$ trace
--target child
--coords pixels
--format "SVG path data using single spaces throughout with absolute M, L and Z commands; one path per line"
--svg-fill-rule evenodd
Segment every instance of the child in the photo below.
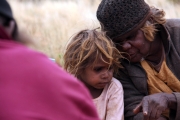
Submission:
M 67 47 L 64 57 L 64 68 L 70 73 L 74 75 L 86 85 L 90 92 L 92 96 L 99 115 L 102 120 L 123 120 L 124 118 L 124 110 L 123 91 L 121 83 L 117 80 L 118 79 L 113 78 L 113 72 L 118 70 L 119 67 L 121 67 L 119 60 L 122 57 L 118 50 L 115 47 L 112 41 L 105 36 L 105 33 L 98 31 L 95 29 L 91 30 L 83 30 L 76 34 L 71 40 Z

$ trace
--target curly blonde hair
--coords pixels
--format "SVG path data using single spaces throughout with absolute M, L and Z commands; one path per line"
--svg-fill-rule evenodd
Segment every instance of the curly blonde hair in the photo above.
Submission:
M 154 40 L 155 35 L 158 30 L 158 25 L 160 24 L 164 24 L 166 21 L 165 17 L 164 19 L 165 14 L 166 13 L 162 10 L 156 8 L 152 6 L 150 9 L 151 9 L 151 14 L 152 12 L 151 19 L 147 21 L 146 21 L 144 25 L 141 29 L 144 33 L 145 36 L 147 40 L 152 41 Z
M 73 74 L 77 77 L 81 74 L 84 69 L 89 66 L 94 66 L 94 65 L 99 59 L 108 64 L 110 66 L 108 67 L 113 67 L 114 71 L 117 72 L 120 66 L 121 67 L 122 67 L 119 60 L 122 56 L 121 54 L 116 48 L 114 44 L 105 34 L 105 33 L 96 29 L 90 30 L 86 29 L 79 32 L 73 36 L 69 44 L 68 45 L 64 55 L 64 69 L 68 71 L 69 73 Z

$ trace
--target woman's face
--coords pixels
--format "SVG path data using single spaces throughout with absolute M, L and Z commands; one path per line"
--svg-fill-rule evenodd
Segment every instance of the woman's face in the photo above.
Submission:
M 127 36 L 117 40 L 116 45 L 117 43 L 117 49 L 123 52 L 128 53 L 123 56 L 125 57 L 131 62 L 139 62 L 144 58 L 147 56 L 148 56 L 150 50 L 151 42 L 146 39 L 142 31 L 140 30 L 137 31 Z M 118 42 L 119 41 L 121 42 Z

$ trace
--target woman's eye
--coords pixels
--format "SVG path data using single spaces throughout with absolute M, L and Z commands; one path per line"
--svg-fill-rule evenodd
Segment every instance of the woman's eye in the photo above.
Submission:
M 126 41 L 125 40 L 118 43 L 115 43 L 116 47 L 122 47 L 122 46 Z
M 135 36 L 129 36 L 125 39 L 130 40 Z
M 138 31 L 132 34 L 125 39 L 130 40 L 131 40 L 136 37 Z

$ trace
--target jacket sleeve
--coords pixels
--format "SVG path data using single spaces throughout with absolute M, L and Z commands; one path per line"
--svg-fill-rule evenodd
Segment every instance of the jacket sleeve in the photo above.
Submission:
M 170 110 L 170 120 L 179 120 L 180 116 L 180 93 L 174 92 L 176 93 L 173 93 L 175 96 L 177 100 L 177 110 L 176 111 L 174 110 Z
M 133 109 L 140 103 L 143 98 L 143 97 L 147 95 L 147 90 L 144 90 L 146 88 L 140 88 L 144 85 L 142 85 L 142 81 L 145 79 L 144 76 L 140 77 L 134 74 L 126 69 L 120 69 L 118 74 L 115 75 L 115 76 L 121 83 L 123 87 L 124 91 L 124 115 L 126 120 L 143 120 L 143 115 L 144 114 L 140 113 L 136 115 L 133 113 Z M 135 72 L 139 72 L 137 69 Z M 144 93 L 142 92 L 144 91 Z M 132 69 L 133 71 L 133 68 Z

